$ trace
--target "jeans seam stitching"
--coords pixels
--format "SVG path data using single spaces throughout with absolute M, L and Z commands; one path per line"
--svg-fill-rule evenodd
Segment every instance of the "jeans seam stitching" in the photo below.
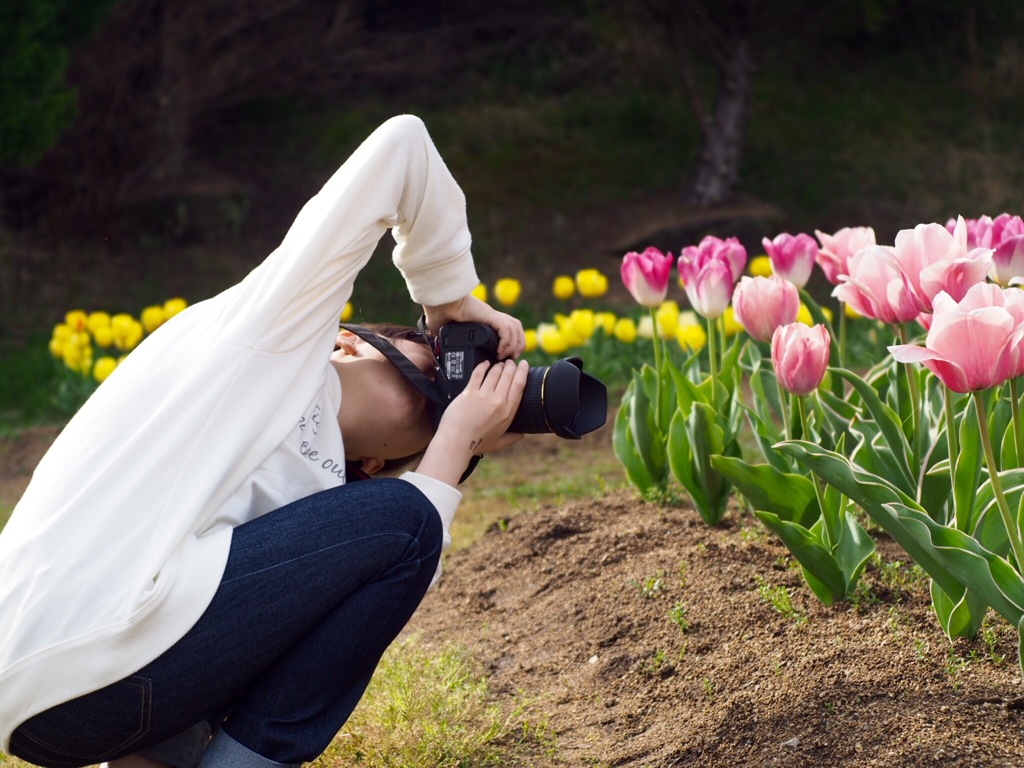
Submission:
M 380 533 L 369 536 L 365 536 L 326 546 L 318 549 L 250 572 L 223 580 L 221 586 L 264 573 L 271 570 L 292 564 L 337 548 L 356 543 L 389 536 L 402 536 L 409 540 L 419 542 L 419 537 L 403 532 L 394 532 L 390 533 Z

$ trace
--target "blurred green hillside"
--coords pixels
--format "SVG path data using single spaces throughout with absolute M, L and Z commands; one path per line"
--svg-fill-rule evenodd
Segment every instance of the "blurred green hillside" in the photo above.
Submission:
M 74 49 L 68 76 L 78 95 L 78 111 L 53 149 L 33 167 L 0 167 L 0 357 L 9 371 L 70 307 L 134 312 L 176 294 L 195 302 L 232 284 L 277 244 L 300 206 L 380 121 L 401 112 L 420 114 L 466 194 L 479 271 L 488 283 L 507 274 L 524 280 L 523 302 L 546 302 L 552 276 L 592 265 L 614 275 L 623 251 L 652 244 L 674 253 L 708 233 L 739 236 L 754 255 L 764 235 L 874 225 L 881 243 L 920 222 L 1024 210 L 1024 74 L 1020 14 L 1014 3 L 862 1 L 850 3 L 722 3 L 725 10 L 761 9 L 738 28 L 733 14 L 720 17 L 718 32 L 740 35 L 752 45 L 754 63 L 737 188 L 729 199 L 709 208 L 688 203 L 688 189 L 703 142 L 694 98 L 712 104 L 721 81 L 712 56 L 683 34 L 697 16 L 679 16 L 680 45 L 669 44 L 670 23 L 625 12 L 641 5 L 615 2 L 499 3 L 487 9 L 468 3 L 363 2 L 358 37 L 349 32 L 349 59 L 326 66 L 321 83 L 306 73 L 287 79 L 305 40 L 298 26 L 289 51 L 274 52 L 267 37 L 260 45 L 282 76 L 226 80 L 212 63 L 189 80 L 191 117 L 179 173 L 161 176 L 143 162 L 173 120 L 147 101 L 161 80 L 143 59 L 125 64 L 108 51 L 139 2 L 123 0 L 93 36 Z M 387 243 L 357 285 L 355 304 L 362 318 L 409 320 L 404 290 L 387 257 Z M 6 377 L 19 391 L 38 378 L 39 360 Z M 108 82 L 119 77 L 134 98 L 115 103 Z M 207 6 L 191 1 L 181 6 L 184 20 Z M 215 53 L 235 39 L 224 36 L 208 43 Z M 682 13 L 697 3 L 659 4 Z M 361 76 L 343 78 L 345 66 Z

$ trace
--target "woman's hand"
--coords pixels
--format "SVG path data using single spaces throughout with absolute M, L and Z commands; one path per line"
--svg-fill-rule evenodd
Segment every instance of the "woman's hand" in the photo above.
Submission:
M 497 332 L 499 339 L 497 352 L 499 360 L 515 359 L 525 350 L 525 334 L 522 324 L 518 319 L 499 311 L 470 294 L 455 302 L 432 307 L 424 306 L 428 329 L 436 333 L 443 324 L 451 322 L 475 322 L 485 324 Z
M 482 363 L 475 368 L 465 388 L 448 406 L 417 470 L 421 473 L 436 478 L 455 487 L 472 456 L 499 450 L 522 439 L 523 435 L 506 432 L 519 406 L 527 381 L 529 366 L 525 360 L 517 364 L 507 361 L 494 364 Z

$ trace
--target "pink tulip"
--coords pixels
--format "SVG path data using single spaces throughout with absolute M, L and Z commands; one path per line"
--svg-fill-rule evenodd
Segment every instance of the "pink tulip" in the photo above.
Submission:
M 781 233 L 772 240 L 763 237 L 762 243 L 771 262 L 773 273 L 792 283 L 798 288 L 803 288 L 809 279 L 819 252 L 818 245 L 812 237 L 803 233 L 794 236 L 787 233 Z
M 806 395 L 818 388 L 824 378 L 829 362 L 830 337 L 824 325 L 807 326 L 801 323 L 792 323 L 777 328 L 772 336 L 771 353 L 776 376 L 781 386 L 788 391 L 799 396 Z
M 1013 216 L 1003 213 L 992 222 L 990 247 L 994 249 L 992 270 L 990 274 L 991 279 L 1003 286 L 1010 285 L 1015 279 L 1024 278 L 1024 220 L 1019 216 Z
M 864 248 L 876 245 L 876 236 L 872 227 L 845 227 L 830 235 L 818 230 L 814 230 L 821 245 L 817 257 L 817 262 L 825 274 L 827 279 L 833 284 L 838 284 L 840 275 L 848 274 L 848 263 L 853 254 Z
M 971 249 L 981 247 L 992 248 L 992 231 L 993 219 L 986 214 L 976 219 L 963 219 L 966 232 L 966 248 Z M 950 234 L 955 234 L 956 228 L 963 217 L 947 219 L 946 228 Z
M 891 262 L 901 273 L 912 298 L 921 312 L 932 312 L 932 297 L 942 290 L 951 289 L 962 297 L 970 286 L 984 279 L 991 266 L 991 250 L 986 248 L 967 249 L 967 223 L 960 217 L 952 232 L 937 223 L 919 224 L 912 230 L 901 230 L 896 237 Z
M 888 347 L 895 360 L 905 363 L 922 363 L 953 391 L 962 393 L 987 389 L 1024 373 L 1024 294 L 1017 289 L 1002 289 L 989 283 L 980 283 L 971 287 L 959 304 L 944 292 L 935 296 L 932 322 L 924 346 L 900 345 Z
M 764 342 L 771 342 L 776 327 L 790 324 L 796 321 L 800 305 L 798 289 L 791 283 L 773 275 L 769 277 L 742 277 L 733 294 L 732 301 L 736 319 L 753 339 Z
M 664 254 L 656 248 L 648 247 L 643 253 L 629 252 L 622 258 L 621 275 L 623 283 L 637 302 L 646 307 L 657 307 L 665 300 L 673 259 L 672 253 Z
M 921 311 L 911 294 L 900 271 L 893 264 L 892 249 L 886 246 L 874 246 L 858 251 L 848 260 L 849 275 L 839 275 L 840 283 L 833 291 L 832 295 L 855 310 L 858 314 L 890 324 L 906 323 L 915 319 Z
M 680 264 L 685 261 L 699 265 L 702 265 L 711 259 L 718 258 L 725 260 L 730 265 L 731 279 L 733 283 L 742 275 L 747 259 L 747 251 L 737 238 L 733 237 L 722 239 L 712 236 L 705 236 L 697 246 L 688 246 L 683 248 L 680 255 Z
M 729 303 L 733 285 L 732 271 L 729 263 L 724 257 L 710 257 L 699 265 L 688 261 L 681 255 L 679 262 L 679 271 L 688 298 L 694 310 L 706 318 L 715 319 L 722 315 Z

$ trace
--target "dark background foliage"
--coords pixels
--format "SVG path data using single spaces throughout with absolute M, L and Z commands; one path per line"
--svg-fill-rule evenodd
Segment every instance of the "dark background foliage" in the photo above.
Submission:
M 651 243 L 675 251 L 707 232 L 739 235 L 753 252 L 764 235 L 870 223 L 883 241 L 921 221 L 1021 209 L 1022 7 L 1016 0 L 502 0 L 78 0 L 2 0 L 0 18 L 0 333 L 17 339 L 74 305 L 121 304 L 126 309 L 182 291 L 195 301 L 235 280 L 278 240 L 301 204 L 378 121 L 398 112 L 420 113 L 467 194 L 481 272 L 487 279 L 510 274 L 544 283 L 553 273 L 594 265 L 613 271 L 623 249 Z M 397 291 L 385 276 L 369 275 L 384 307 Z

